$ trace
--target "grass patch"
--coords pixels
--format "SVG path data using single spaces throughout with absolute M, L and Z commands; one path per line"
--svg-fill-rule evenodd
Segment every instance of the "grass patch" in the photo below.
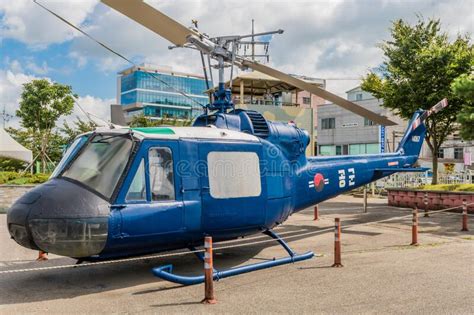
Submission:
M 425 185 L 419 189 L 425 190 L 442 191 L 468 192 L 474 192 L 474 184 L 440 184 L 436 185 Z
M 33 175 L 29 173 L 22 174 L 18 172 L 0 172 L 0 184 L 13 185 L 21 185 L 38 184 L 46 182 L 49 178 L 51 174 L 44 174 L 38 173 Z

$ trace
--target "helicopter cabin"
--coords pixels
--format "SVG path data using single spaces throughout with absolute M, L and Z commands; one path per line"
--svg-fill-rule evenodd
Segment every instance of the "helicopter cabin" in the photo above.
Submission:
M 152 127 L 144 128 L 101 130 L 78 137 L 65 154 L 62 163 L 53 175 L 73 180 L 95 192 L 110 203 L 110 209 L 107 251 L 115 251 L 122 247 L 135 248 L 137 253 L 143 252 L 152 244 L 170 244 L 170 248 L 178 248 L 177 238 L 183 243 L 201 242 L 203 233 L 212 233 L 216 240 L 233 238 L 259 231 L 266 226 L 270 227 L 282 220 L 280 205 L 270 213 L 266 212 L 268 200 L 266 177 L 263 173 L 264 149 L 260 138 L 246 133 L 213 127 Z M 285 197 L 283 191 L 270 193 L 276 198 Z

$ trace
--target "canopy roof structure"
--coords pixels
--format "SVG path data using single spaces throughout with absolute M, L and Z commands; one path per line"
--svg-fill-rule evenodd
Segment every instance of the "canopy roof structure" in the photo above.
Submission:
M 0 157 L 15 159 L 26 162 L 31 163 L 32 161 L 32 151 L 27 149 L 13 139 L 4 129 L 0 127 Z
M 244 95 L 245 94 L 262 95 L 268 93 L 302 91 L 301 89 L 278 79 L 258 71 L 254 71 L 250 72 L 244 72 L 232 79 L 232 94 L 241 94 L 241 88 Z M 308 83 L 321 87 L 325 87 L 325 81 L 322 79 L 316 79 L 298 76 L 302 80 Z M 227 89 L 230 84 L 230 80 L 224 83 Z M 217 87 L 215 87 L 205 92 L 214 92 Z

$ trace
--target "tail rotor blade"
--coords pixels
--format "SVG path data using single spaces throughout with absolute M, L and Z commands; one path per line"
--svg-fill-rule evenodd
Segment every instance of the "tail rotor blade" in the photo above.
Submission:
M 446 107 L 448 106 L 448 100 L 445 98 L 439 102 L 427 111 L 427 117 L 428 117 L 432 114 L 438 113 L 438 112 L 442 110 Z
M 430 116 L 437 113 L 442 110 L 446 107 L 448 106 L 448 100 L 445 98 L 439 102 L 432 107 L 428 110 L 424 111 L 412 124 L 412 130 L 414 130 Z
M 396 125 L 397 124 L 383 116 L 379 115 L 343 98 L 329 92 L 314 85 L 294 77 L 272 68 L 254 61 L 244 59 L 240 61 L 242 65 L 246 66 L 252 69 L 271 76 L 296 87 L 302 90 L 307 91 L 333 103 L 345 109 L 370 120 L 378 124 L 388 126 Z
M 132 19 L 176 45 L 181 46 L 186 43 L 187 37 L 192 34 L 196 35 L 196 32 L 188 28 L 149 5 L 143 2 L 143 0 L 100 0 L 105 4 Z

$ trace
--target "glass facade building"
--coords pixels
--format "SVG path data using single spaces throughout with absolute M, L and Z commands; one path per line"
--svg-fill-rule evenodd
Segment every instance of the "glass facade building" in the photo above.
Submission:
M 120 101 L 120 105 L 128 107 L 128 116 L 142 114 L 146 116 L 153 117 L 189 119 L 200 113 L 201 106 L 208 104 L 208 96 L 204 93 L 207 88 L 205 79 L 194 75 L 180 74 L 151 69 L 150 67 L 133 67 L 120 73 L 119 81 Z M 183 92 L 190 97 L 183 96 L 179 91 Z M 134 104 L 138 106 L 128 106 Z

